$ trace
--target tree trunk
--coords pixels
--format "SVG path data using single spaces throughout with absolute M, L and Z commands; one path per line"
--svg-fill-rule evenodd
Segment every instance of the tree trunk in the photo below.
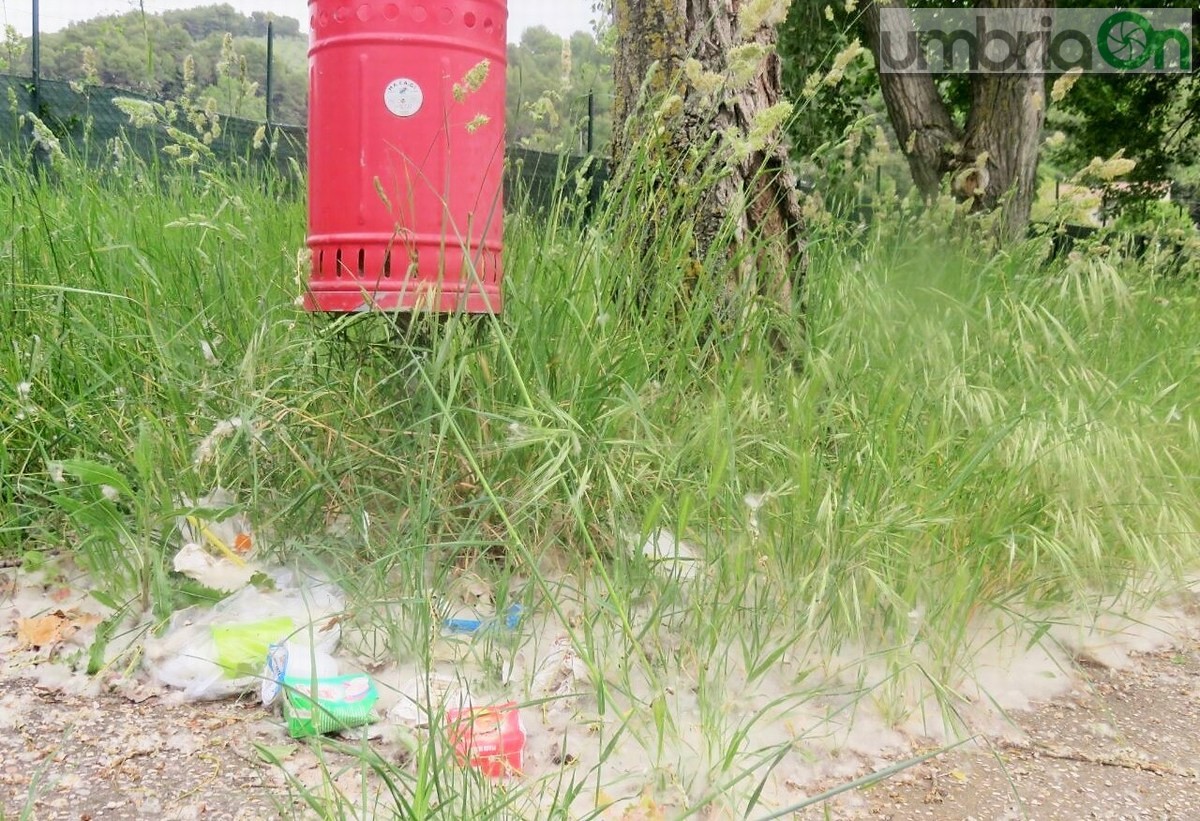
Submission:
M 1003 242 L 1023 239 L 1037 191 L 1037 171 L 1042 130 L 1046 107 L 1044 74 L 1040 68 L 1047 44 L 1042 39 L 1031 44 L 1027 58 L 1039 69 L 1025 73 L 978 74 L 973 77 L 970 108 L 959 166 L 977 170 L 973 179 L 971 170 L 960 173 L 959 178 L 970 190 L 957 192 L 975 197 L 976 207 L 983 210 L 1002 209 L 999 230 Z M 1049 0 L 981 0 L 980 7 L 1007 8 L 1024 29 L 1033 30 L 1035 21 L 1051 6 Z M 986 164 L 979 161 L 986 154 Z
M 879 78 L 886 108 L 899 144 L 907 159 L 914 182 L 918 190 L 928 202 L 938 195 L 943 177 L 955 167 L 962 134 L 950 115 L 931 74 L 897 73 L 880 72 Z M 863 10 L 861 23 L 868 48 L 878 57 L 880 46 L 880 13 L 878 5 L 872 0 Z M 905 12 L 903 16 L 897 15 L 911 31 L 913 24 L 903 4 L 890 7 Z
M 979 73 L 972 76 L 970 109 L 965 130 L 957 128 L 930 74 L 880 73 L 880 83 L 891 123 L 908 160 L 916 187 L 928 201 L 939 193 L 944 176 L 952 174 L 951 192 L 960 200 L 971 200 L 976 211 L 1002 209 L 997 234 L 1004 243 L 1022 238 L 1036 193 L 1038 156 L 1045 113 L 1044 75 L 1040 69 L 1046 44 L 1044 40 L 1034 40 L 1026 56 L 1032 69 L 1025 73 Z M 977 0 L 978 8 L 1005 9 L 1024 30 L 1036 30 L 1035 20 L 1053 6 L 1053 0 Z M 862 28 L 869 47 L 878 58 L 880 45 L 880 11 L 874 0 L 863 9 Z
M 614 157 L 619 185 L 622 163 L 639 161 L 636 145 L 663 125 L 668 134 L 659 143 L 676 178 L 670 181 L 680 190 L 701 183 L 691 232 L 695 245 L 692 255 L 697 264 L 708 258 L 718 242 L 727 244 L 729 260 L 739 248 L 758 248 L 758 254 L 740 256 L 731 266 L 726 292 L 766 297 L 790 312 L 796 307 L 794 297 L 804 273 L 804 233 L 796 181 L 783 135 L 781 115 L 790 111 L 781 100 L 781 67 L 775 48 L 775 28 L 786 11 L 787 3 L 776 3 L 765 19 L 751 19 L 756 5 L 748 0 L 614 0 L 614 17 L 617 39 Z M 680 236 L 679 226 L 661 225 L 659 229 Z

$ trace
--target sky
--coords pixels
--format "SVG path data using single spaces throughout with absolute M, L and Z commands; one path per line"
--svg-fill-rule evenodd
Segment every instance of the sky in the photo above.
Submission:
M 40 18 L 42 31 L 56 31 L 75 21 L 102 15 L 123 13 L 143 6 L 148 13 L 226 2 L 243 12 L 265 11 L 293 17 L 304 22 L 308 19 L 307 0 L 145 0 L 142 4 L 137 0 L 40 0 Z M 536 25 L 542 25 L 565 37 L 577 30 L 588 30 L 592 19 L 591 0 L 508 0 L 509 14 L 509 41 L 517 41 L 525 28 Z M 0 0 L 0 26 L 12 25 L 23 35 L 30 34 L 32 0 Z M 333 6 L 334 0 L 327 0 Z

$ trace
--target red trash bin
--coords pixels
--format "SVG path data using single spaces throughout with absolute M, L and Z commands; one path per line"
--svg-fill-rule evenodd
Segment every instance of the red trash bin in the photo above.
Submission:
M 308 162 L 309 186 L 309 245 L 313 261 L 305 307 L 315 311 L 414 310 L 494 312 L 501 308 L 502 182 L 504 159 L 507 0 L 310 0 Z

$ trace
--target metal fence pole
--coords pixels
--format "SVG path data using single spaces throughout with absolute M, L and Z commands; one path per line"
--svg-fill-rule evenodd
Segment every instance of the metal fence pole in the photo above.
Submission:
M 32 0 L 31 71 L 31 96 L 35 115 L 39 108 L 38 102 L 40 79 L 40 36 L 39 13 L 39 0 Z
M 31 80 L 29 88 L 30 100 L 30 108 L 32 115 L 40 119 L 42 115 L 42 109 L 40 97 L 40 76 L 41 72 L 40 45 L 39 0 L 32 0 L 31 21 L 32 28 L 31 37 Z M 32 174 L 40 175 L 44 169 L 43 160 L 43 151 L 36 138 L 36 133 L 34 123 L 28 125 L 31 144 L 29 154 Z
M 268 21 L 267 30 L 266 61 L 265 96 L 266 96 L 265 115 L 268 144 L 270 143 L 273 116 L 272 105 L 273 90 L 274 34 L 273 21 Z
M 588 98 L 587 130 L 586 135 L 586 152 L 589 156 L 593 153 L 594 145 L 594 130 L 595 108 L 595 96 L 594 89 L 589 91 Z

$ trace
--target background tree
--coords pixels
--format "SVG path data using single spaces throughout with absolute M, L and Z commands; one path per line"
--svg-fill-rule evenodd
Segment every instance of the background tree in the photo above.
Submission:
M 981 72 L 970 76 L 970 100 L 964 126 L 957 123 L 933 75 L 926 73 L 879 73 L 879 81 L 895 135 L 909 163 L 914 182 L 927 199 L 937 195 L 945 176 L 952 175 L 952 190 L 957 197 L 971 201 L 976 210 L 1002 209 L 998 235 L 1004 240 L 1023 238 L 1036 194 L 1038 160 L 1047 103 L 1044 74 L 1040 68 L 1047 44 L 1041 38 L 1032 40 L 1026 56 L 1029 67 L 1025 72 Z M 1036 22 L 1052 4 L 1052 0 L 978 0 L 975 8 L 1005 10 L 1022 30 L 1037 30 Z M 861 24 L 866 43 L 878 59 L 881 37 L 880 4 L 869 0 L 863 9 Z M 891 24 L 902 22 L 912 31 L 913 23 L 904 4 L 890 5 Z
M 618 0 L 614 4 L 616 98 L 614 116 L 614 156 L 618 186 L 634 168 L 652 160 L 663 170 L 659 184 L 683 193 L 702 185 L 688 237 L 679 236 L 679 225 L 661 226 L 679 240 L 695 243 L 694 259 L 703 260 L 720 236 L 733 248 L 757 247 L 761 253 L 744 255 L 733 268 L 737 279 L 729 288 L 763 296 L 790 310 L 794 289 L 803 275 L 803 225 L 791 160 L 781 132 L 793 108 L 781 99 L 781 63 L 775 50 L 777 25 L 785 19 L 789 3 L 776 0 L 673 0 L 652 3 Z M 648 143 L 654 146 L 653 156 L 643 150 Z
M 988 95 L 979 93 L 981 81 L 965 75 L 947 75 L 913 82 L 888 109 L 881 94 L 881 79 L 874 67 L 855 58 L 843 66 L 835 65 L 840 54 L 848 54 L 857 35 L 867 39 L 867 12 L 878 12 L 873 4 L 795 4 L 780 31 L 780 51 L 784 58 L 785 89 L 802 104 L 792 127 L 799 161 L 814 153 L 827 157 L 829 145 L 842 142 L 847 150 L 819 168 L 818 185 L 826 199 L 837 194 L 846 178 L 862 178 L 860 165 L 868 159 L 879 164 L 881 155 L 870 150 L 882 141 L 858 139 L 856 131 L 865 131 L 880 112 L 886 121 L 887 141 L 909 161 L 908 178 L 916 179 L 925 195 L 933 195 L 959 172 L 970 169 L 977 153 L 966 149 L 967 126 L 978 123 L 982 108 L 971 122 L 972 108 L 991 104 Z M 1200 168 L 1192 158 L 1200 154 L 1200 131 L 1195 126 L 1200 110 L 1195 76 L 1084 74 L 1066 94 L 1055 93 L 1052 88 L 1062 75 L 1044 76 L 1042 90 L 1046 106 L 1042 157 L 1051 161 L 1051 168 L 1038 161 L 1042 175 L 1073 176 L 1098 157 L 1107 159 L 1120 152 L 1137 163 L 1133 170 L 1108 192 L 1109 207 L 1135 206 L 1161 197 L 1163 181 L 1171 180 L 1175 196 L 1192 197 L 1193 183 L 1200 183 Z M 971 0 L 907 0 L 909 8 L 971 7 Z M 1057 8 L 1108 7 L 1104 0 L 1059 0 Z M 927 116 L 905 115 L 915 98 Z M 1188 8 L 1186 0 L 1166 0 L 1161 6 Z M 889 82 L 903 87 L 906 81 L 893 77 Z M 1036 184 L 1026 186 L 1026 195 L 1033 196 Z M 1193 54 L 1199 28 L 1193 28 Z M 902 140 L 896 137 L 896 130 L 908 135 Z M 899 125 L 893 129 L 893 110 Z
M 507 127 L 510 141 L 524 147 L 547 151 L 584 152 L 589 93 L 594 93 L 595 117 L 593 124 L 594 148 L 597 153 L 605 154 L 611 136 L 613 84 L 611 47 L 599 43 L 592 33 L 578 32 L 565 39 L 542 27 L 533 27 L 523 32 L 521 41 L 508 47 Z
M 1162 198 L 1164 185 L 1169 187 L 1173 198 L 1188 203 L 1194 211 L 1200 198 L 1200 126 L 1200 90 L 1195 75 L 1085 75 L 1049 113 L 1048 127 L 1056 133 L 1047 155 L 1057 168 L 1072 171 L 1086 167 L 1095 157 L 1108 158 L 1119 154 L 1137 163 L 1123 178 L 1121 186 L 1106 186 L 1106 199 L 1110 209 L 1139 211 L 1149 202 Z M 1200 210 L 1192 218 L 1200 223 Z
M 147 15 L 137 11 L 73 23 L 61 31 L 42 35 L 42 74 L 49 79 L 92 82 L 154 96 L 176 98 L 183 90 L 183 61 L 190 56 L 195 68 L 194 82 L 204 95 L 213 97 L 220 113 L 257 119 L 265 117 L 266 42 L 267 24 L 275 21 L 276 51 L 273 82 L 273 117 L 278 122 L 303 124 L 306 120 L 307 76 L 306 60 L 307 33 L 301 35 L 299 22 L 290 18 L 270 18 L 265 14 L 243 15 L 228 5 L 218 5 Z M 27 64 L 13 68 L 28 72 Z
M 1200 46 L 1200 11 L 1193 0 L 1161 0 L 1153 6 L 1190 11 L 1192 19 L 1192 72 L 1177 74 L 1083 74 L 1050 113 L 1049 127 L 1061 132 L 1063 139 L 1056 139 L 1050 153 L 1056 164 L 1074 169 L 1085 167 L 1096 157 L 1109 158 L 1119 153 L 1138 164 L 1123 179 L 1132 185 L 1108 192 L 1118 205 L 1142 203 L 1160 197 L 1163 182 L 1179 183 L 1195 197 L 1194 185 L 1200 178 L 1200 94 L 1194 62 Z M 1110 7 L 1104 0 L 1059 0 L 1060 7 Z M 1177 184 L 1175 194 L 1183 193 Z
M 886 182 L 888 190 L 907 191 L 911 186 L 904 160 L 895 144 L 870 53 L 863 49 L 846 3 L 835 7 L 811 3 L 793 3 L 785 22 L 778 29 L 785 94 L 798 105 L 789 125 L 793 156 L 805 191 L 811 191 L 831 212 L 850 216 Z
M 872 66 L 855 53 L 833 77 L 829 73 L 839 55 L 854 47 L 853 29 L 842 5 L 836 14 L 832 6 L 806 3 L 792 3 L 786 19 L 778 28 L 778 50 L 781 58 L 783 86 L 788 97 L 797 101 L 798 109 L 789 126 L 795 156 L 799 159 L 817 154 L 826 146 L 839 141 L 862 119 L 884 111 L 878 88 L 878 81 Z

